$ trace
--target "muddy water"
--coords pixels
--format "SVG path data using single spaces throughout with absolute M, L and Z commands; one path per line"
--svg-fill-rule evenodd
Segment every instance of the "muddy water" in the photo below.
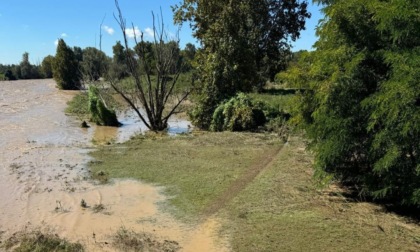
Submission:
M 115 251 L 109 246 L 110 235 L 122 227 L 138 232 L 150 233 L 162 240 L 170 240 L 178 242 L 183 251 L 226 251 L 226 241 L 217 237 L 217 232 L 220 227 L 219 219 L 210 218 L 197 227 L 179 222 L 159 207 L 165 198 L 162 194 L 162 188 L 145 184 L 137 181 L 116 181 L 109 185 L 98 186 L 88 180 L 89 174 L 85 166 L 89 159 L 88 152 L 93 149 L 95 143 L 108 143 L 125 141 L 135 133 L 145 130 L 134 115 L 127 114 L 119 116 L 124 126 L 119 128 L 97 127 L 82 129 L 78 126 L 80 122 L 73 118 L 66 117 L 63 112 L 67 101 L 76 93 L 71 91 L 58 91 L 53 80 L 0 82 L 0 228 L 1 240 L 18 231 L 35 228 L 47 229 L 72 240 L 78 240 L 85 244 L 89 251 Z M 187 121 L 171 121 L 170 133 L 176 133 L 187 129 Z M 86 207 L 80 207 L 83 199 L 86 203 Z

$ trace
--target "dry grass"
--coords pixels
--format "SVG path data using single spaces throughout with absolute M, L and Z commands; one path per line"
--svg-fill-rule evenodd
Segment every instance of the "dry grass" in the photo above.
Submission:
M 137 233 L 133 231 L 130 231 L 122 227 L 117 232 L 112 238 L 112 245 L 120 251 L 125 251 L 129 252 L 130 251 L 141 252 L 145 251 L 150 252 L 175 252 L 180 250 L 180 246 L 177 242 L 168 240 L 158 241 L 157 238 L 150 234 L 142 233 Z
M 24 252 L 48 252 L 52 251 L 57 252 L 80 252 L 84 251 L 83 246 L 79 243 L 72 243 L 66 240 L 59 237 L 55 234 L 49 233 L 44 233 L 40 231 L 32 231 L 30 232 L 26 231 L 24 232 L 19 232 L 8 238 L 0 248 L 7 250 L 5 251 Z

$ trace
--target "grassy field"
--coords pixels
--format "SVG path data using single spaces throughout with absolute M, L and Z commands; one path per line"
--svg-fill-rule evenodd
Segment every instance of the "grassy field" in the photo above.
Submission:
M 157 135 L 144 137 L 140 136 L 123 145 L 107 146 L 101 148 L 92 154 L 95 159 L 102 161 L 91 163 L 92 174 L 97 174 L 102 171 L 114 178 L 134 178 L 167 187 L 166 193 L 171 196 L 170 205 L 175 207 L 177 216 L 190 218 L 197 217 L 210 206 L 212 202 L 255 163 L 263 162 L 264 153 L 275 151 L 281 147 L 280 141 L 272 136 L 261 134 L 216 133 L 208 134 L 201 134 L 197 135 L 183 135 L 176 137 L 170 137 Z
M 197 133 L 173 137 L 154 135 L 138 137 L 122 145 L 105 146 L 92 154 L 99 162 L 92 162 L 91 169 L 94 174 L 102 172 L 113 178 L 134 178 L 166 187 L 166 193 L 171 196 L 166 208 L 184 221 L 202 221 L 211 216 L 216 215 L 226 220 L 221 234 L 230 237 L 232 251 L 418 251 L 420 247 L 420 226 L 411 220 L 385 211 L 382 207 L 370 203 L 358 202 L 343 196 L 344 191 L 337 186 L 321 190 L 317 188 L 312 180 L 312 156 L 305 151 L 303 140 L 299 137 L 291 137 L 285 145 L 277 137 L 266 134 L 236 133 Z

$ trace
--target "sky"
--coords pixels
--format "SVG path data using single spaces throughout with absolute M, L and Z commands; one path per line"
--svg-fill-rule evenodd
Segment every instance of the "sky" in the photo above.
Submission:
M 18 64 L 22 59 L 22 53 L 29 52 L 29 59 L 32 64 L 40 64 L 46 55 L 55 55 L 57 40 L 61 38 L 71 47 L 77 46 L 82 48 L 91 47 L 99 47 L 100 35 L 102 31 L 102 49 L 107 55 L 112 56 L 112 47 L 118 40 L 122 40 L 122 33 L 113 15 L 117 13 L 114 0 L 0 0 L 0 64 Z M 174 36 L 179 32 L 180 44 L 182 48 L 188 43 L 199 44 L 192 36 L 192 31 L 187 23 L 180 28 L 173 25 L 173 14 L 170 7 L 180 2 L 180 0 L 119 0 L 120 7 L 128 25 L 134 24 L 137 35 L 142 30 L 146 39 L 150 39 L 150 31 L 153 26 L 152 11 L 156 14 L 160 14 L 161 8 L 166 29 L 170 36 Z M 301 38 L 293 44 L 293 51 L 302 50 L 311 50 L 312 46 L 316 42 L 315 27 L 322 16 L 317 5 L 310 4 L 309 9 L 313 17 L 307 21 L 306 30 L 301 32 Z M 102 19 L 103 23 L 101 28 Z

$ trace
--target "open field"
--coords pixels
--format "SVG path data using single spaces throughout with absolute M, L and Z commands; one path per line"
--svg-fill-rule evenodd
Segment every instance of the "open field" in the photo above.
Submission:
M 284 145 L 275 137 L 265 134 L 233 133 L 204 133 L 198 132 L 191 135 L 172 137 L 153 135 L 138 137 L 125 144 L 104 147 L 93 153 L 93 157 L 101 162 L 92 163 L 91 168 L 93 173 L 103 172 L 112 178 L 134 178 L 165 187 L 165 192 L 169 197 L 169 204 L 162 205 L 184 221 L 195 223 L 206 223 L 215 216 L 224 220 L 218 231 L 220 236 L 229 240 L 232 251 L 417 251 L 420 247 L 420 226 L 412 220 L 385 211 L 382 207 L 369 203 L 357 201 L 343 197 L 343 190 L 335 186 L 321 190 L 316 187 L 312 178 L 312 156 L 308 154 L 300 137 L 293 137 Z

